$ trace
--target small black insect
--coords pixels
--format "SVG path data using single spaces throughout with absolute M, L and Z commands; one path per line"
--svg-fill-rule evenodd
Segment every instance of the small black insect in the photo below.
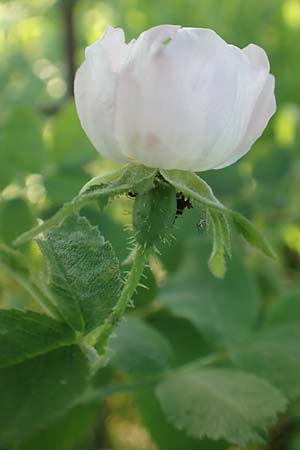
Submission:
M 138 195 L 136 193 L 129 191 L 127 194 L 128 197 L 130 198 L 134 198 Z
M 177 216 L 182 215 L 185 209 L 189 209 L 193 208 L 193 206 L 189 198 L 185 198 L 182 192 L 180 192 L 176 194 L 177 204 L 176 217 L 179 217 Z

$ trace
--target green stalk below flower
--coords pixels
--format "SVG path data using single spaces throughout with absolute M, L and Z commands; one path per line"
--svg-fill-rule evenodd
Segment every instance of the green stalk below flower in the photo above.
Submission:
M 108 339 L 114 328 L 122 318 L 128 306 L 133 294 L 139 283 L 141 277 L 143 273 L 147 258 L 144 248 L 142 246 L 138 246 L 135 253 L 135 257 L 130 271 L 127 277 L 119 299 L 108 318 L 106 320 L 103 325 L 102 325 L 91 332 L 84 338 L 84 343 L 96 347 L 99 353 L 103 353 L 105 349 Z

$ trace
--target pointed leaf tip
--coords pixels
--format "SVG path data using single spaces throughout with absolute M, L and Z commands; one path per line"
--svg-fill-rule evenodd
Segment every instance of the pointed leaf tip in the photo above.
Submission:
M 252 245 L 258 248 L 266 255 L 274 259 L 278 258 L 276 254 L 268 242 L 264 237 L 260 231 L 246 218 L 237 212 L 231 211 L 231 216 L 234 224 L 239 233 Z

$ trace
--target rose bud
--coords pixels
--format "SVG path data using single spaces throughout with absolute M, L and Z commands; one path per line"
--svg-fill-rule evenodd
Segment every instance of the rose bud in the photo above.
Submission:
M 108 159 L 120 163 L 130 162 L 160 169 L 176 169 L 198 171 L 222 168 L 232 164 L 244 155 L 262 133 L 276 109 L 274 90 L 274 78 L 270 73 L 269 61 L 264 50 L 252 43 L 243 49 L 228 44 L 212 30 L 199 28 L 183 28 L 171 25 L 161 25 L 143 32 L 137 39 L 126 44 L 123 29 L 107 28 L 102 38 L 86 48 L 86 59 L 77 72 L 75 80 L 75 101 L 82 127 L 97 150 Z

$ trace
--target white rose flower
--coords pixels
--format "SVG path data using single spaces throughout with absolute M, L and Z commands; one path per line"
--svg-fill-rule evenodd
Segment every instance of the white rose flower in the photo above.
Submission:
M 86 59 L 77 72 L 75 80 L 75 100 L 82 127 L 97 150 L 108 159 L 120 163 L 131 162 L 160 169 L 176 169 L 198 171 L 223 168 L 233 163 L 243 156 L 262 133 L 276 109 L 274 90 L 274 78 L 270 73 L 269 61 L 263 49 L 253 44 L 241 49 L 227 43 L 212 30 L 199 28 L 183 28 L 171 25 L 161 25 L 143 32 L 138 39 L 126 44 L 123 29 L 107 28 L 103 37 L 86 49 Z

